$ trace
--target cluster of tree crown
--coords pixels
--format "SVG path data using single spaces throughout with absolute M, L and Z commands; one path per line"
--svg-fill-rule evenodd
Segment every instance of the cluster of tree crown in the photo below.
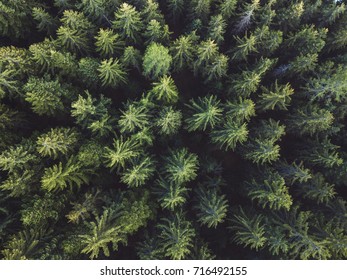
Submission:
M 178 0 L 0 0 L 0 259 L 304 259 L 347 259 L 347 20 L 346 1 L 319 0 Z

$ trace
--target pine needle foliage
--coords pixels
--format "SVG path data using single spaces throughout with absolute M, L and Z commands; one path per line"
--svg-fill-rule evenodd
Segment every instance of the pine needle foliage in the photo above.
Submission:
M 347 147 L 346 143 L 347 93 L 347 16 L 346 1 L 296 0 L 287 1 L 187 0 L 46 0 L 0 0 L 0 259 L 174 259 L 185 260 L 245 258 L 256 259 L 347 259 Z

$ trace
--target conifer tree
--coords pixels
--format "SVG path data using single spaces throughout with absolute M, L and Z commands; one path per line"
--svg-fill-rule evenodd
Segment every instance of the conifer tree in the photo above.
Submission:
M 178 92 L 178 90 L 171 76 L 168 76 L 164 75 L 164 76 L 160 78 L 159 82 L 154 82 L 152 83 L 153 87 L 150 92 L 150 94 L 154 96 L 155 99 L 164 101 L 166 103 L 176 103 L 179 97 Z
M 120 35 L 116 33 L 112 32 L 114 31 L 110 29 L 103 29 L 101 28 L 95 38 L 96 40 L 95 44 L 96 46 L 96 51 L 105 57 L 109 57 L 115 54 L 116 53 L 120 53 L 121 51 L 124 47 L 124 41 L 120 39 Z
M 142 20 L 140 14 L 135 7 L 127 3 L 122 3 L 115 13 L 115 19 L 112 23 L 112 27 L 119 33 L 126 42 L 131 43 L 140 43 L 140 34 L 143 28 Z
M 32 104 L 32 110 L 36 113 L 40 115 L 55 115 L 60 112 L 64 110 L 64 106 L 62 100 L 63 97 L 67 96 L 67 92 L 60 84 L 58 81 L 59 80 L 51 81 L 48 76 L 42 79 L 31 77 L 23 89 L 26 93 L 25 100 Z
M 174 68 L 176 71 L 180 70 L 185 67 L 189 67 L 190 65 L 193 61 L 195 52 L 194 45 L 195 44 L 197 40 L 197 36 L 193 33 L 186 35 L 182 35 L 178 38 L 172 43 L 171 50 L 173 61 Z
M 143 60 L 143 74 L 149 78 L 154 80 L 168 73 L 170 69 L 172 61 L 172 57 L 169 53 L 169 49 L 160 44 L 155 43 L 151 43 L 147 48 L 144 55 Z
M 120 84 L 125 82 L 127 78 L 126 77 L 126 73 L 120 61 L 117 59 L 110 58 L 110 59 L 101 61 L 101 64 L 98 69 L 100 78 L 103 86 L 117 87 Z
M 289 210 L 293 202 L 293 198 L 289 195 L 288 188 L 285 184 L 285 180 L 277 172 L 267 171 L 264 176 L 260 181 L 254 180 L 247 185 L 249 197 L 253 200 L 257 200 L 258 202 L 263 208 L 268 207 L 274 210 L 284 209 Z
M 256 250 L 263 248 L 267 240 L 265 233 L 265 225 L 264 218 L 261 214 L 249 215 L 251 214 L 246 214 L 242 208 L 240 208 L 239 212 L 232 217 L 230 229 L 235 233 L 233 238 L 238 244 L 242 244 Z
M 144 156 L 140 158 L 131 159 L 129 164 L 127 167 L 123 172 L 121 176 L 121 182 L 125 183 L 126 184 L 130 187 L 140 187 L 144 185 L 152 176 L 155 170 L 154 167 L 154 163 L 152 158 L 147 155 Z
M 221 121 L 222 113 L 223 111 L 220 105 L 220 100 L 218 100 L 216 96 L 210 95 L 203 98 L 199 97 L 197 101 L 192 99 L 189 104 L 185 105 L 190 109 L 189 116 L 186 120 L 187 125 L 186 126 L 188 131 L 205 130 L 209 128 L 212 128 Z
M 184 218 L 184 214 L 180 212 L 177 212 L 169 218 L 162 218 L 161 222 L 158 226 L 160 233 L 159 237 L 160 239 L 160 246 L 165 253 L 165 256 L 175 260 L 179 260 L 184 258 L 190 253 L 193 239 L 195 235 L 194 229 L 192 228 L 191 223 Z
M 43 156 L 47 156 L 51 157 L 55 159 L 60 155 L 67 155 L 71 151 L 78 140 L 78 134 L 73 129 L 67 128 L 57 128 L 55 129 L 51 129 L 49 132 L 38 137 L 37 142 L 37 151 Z
M 223 222 L 226 216 L 228 205 L 227 201 L 224 195 L 219 194 L 215 188 L 211 189 L 199 188 L 197 191 L 197 201 L 194 207 L 196 209 L 199 222 L 210 227 L 217 227 L 218 224 Z
M 139 144 L 130 139 L 124 140 L 122 138 L 118 139 L 114 139 L 113 148 L 106 147 L 105 152 L 105 157 L 107 161 L 107 166 L 111 168 L 118 168 L 125 167 L 125 163 L 134 158 L 140 155 L 140 153 Z
M 240 121 L 236 121 L 231 118 L 227 118 L 226 122 L 218 127 L 212 130 L 210 135 L 213 143 L 219 144 L 220 148 L 224 148 L 226 150 L 232 149 L 233 151 L 238 143 L 242 144 L 247 140 L 249 132 L 246 123 L 241 123 Z
M 155 188 L 154 193 L 158 196 L 158 200 L 160 204 L 163 208 L 166 208 L 173 211 L 174 210 L 179 206 L 185 203 L 187 199 L 188 187 L 187 189 L 184 185 L 173 182 L 171 182 L 163 178 L 159 178 L 155 183 Z
M 176 134 L 178 130 L 181 126 L 182 120 L 182 114 L 179 110 L 175 110 L 171 107 L 164 107 L 159 113 L 156 123 L 156 125 L 159 129 L 159 133 L 165 135 L 171 135 Z
M 179 185 L 191 181 L 195 179 L 197 175 L 198 165 L 199 165 L 198 158 L 195 154 L 191 153 L 190 154 L 186 148 L 179 149 L 170 151 L 169 155 L 164 158 L 164 164 L 162 168 L 163 175 L 164 173 L 164 178 L 170 182 L 175 183 Z
M 50 167 L 45 169 L 44 174 L 41 179 L 41 185 L 44 190 L 48 191 L 52 191 L 63 190 L 68 187 L 72 188 L 76 186 L 79 187 L 83 184 L 89 183 L 89 178 L 87 170 L 82 167 L 80 163 L 77 162 L 75 158 L 71 157 L 64 166 L 62 162 L 60 162 Z

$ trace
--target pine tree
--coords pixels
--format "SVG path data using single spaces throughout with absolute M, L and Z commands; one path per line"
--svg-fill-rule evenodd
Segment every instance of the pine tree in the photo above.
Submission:
M 169 12 L 170 17 L 172 18 L 175 23 L 179 21 L 178 20 L 182 15 L 185 8 L 184 5 L 185 5 L 185 1 L 183 0 L 167 0 L 166 2 L 167 8 Z
M 331 124 L 333 123 L 334 117 L 331 112 L 325 109 L 320 108 L 316 105 L 306 105 L 305 107 L 300 108 L 294 110 L 293 114 L 290 115 L 287 121 L 287 127 L 289 132 L 294 133 L 300 135 L 313 135 L 319 132 L 323 132 L 330 128 Z
M 235 234 L 233 239 L 239 244 L 243 244 L 244 246 L 248 246 L 252 249 L 258 250 L 264 247 L 266 243 L 267 239 L 265 235 L 265 225 L 264 218 L 261 214 L 257 214 L 249 215 L 251 214 L 246 214 L 242 208 L 240 208 L 239 212 L 233 215 L 230 228 Z
M 55 159 L 60 155 L 66 155 L 73 150 L 75 145 L 78 140 L 78 135 L 76 131 L 72 129 L 68 128 L 58 128 L 54 129 L 52 128 L 48 133 L 40 135 L 37 139 L 36 143 L 37 145 L 37 151 L 43 156 L 47 156 L 51 157 Z
M 167 25 L 163 25 L 158 21 L 152 18 L 146 28 L 146 31 L 144 32 L 144 36 L 146 39 L 146 44 L 150 44 L 152 42 L 162 43 L 166 43 L 169 41 L 169 37 L 171 33 L 169 30 L 169 26 Z
M 302 161 L 298 164 L 294 162 L 290 164 L 286 162 L 278 162 L 276 166 L 275 167 L 276 169 L 279 173 L 285 180 L 287 184 L 292 185 L 297 182 L 301 183 L 306 182 L 310 179 L 312 178 L 312 176 L 311 171 L 307 168 L 305 168 Z
M 233 15 L 234 15 L 236 8 L 237 4 L 237 0 L 222 0 L 220 5 L 218 6 L 220 13 L 226 21 L 228 19 Z
M 259 106 L 263 111 L 279 109 L 280 110 L 287 110 L 287 106 L 290 104 L 291 100 L 291 95 L 295 94 L 294 93 L 294 91 L 288 82 L 286 85 L 278 85 L 277 80 L 276 80 L 274 84 L 269 87 L 271 88 L 262 87 L 262 93 L 260 96 Z
M 208 37 L 218 44 L 220 45 L 224 40 L 224 34 L 226 30 L 226 25 L 227 25 L 221 14 L 219 14 L 215 16 L 212 16 L 209 23 L 208 32 Z
M 115 13 L 115 19 L 112 23 L 114 28 L 122 37 L 122 39 L 129 43 L 140 43 L 140 33 L 142 32 L 143 26 L 142 20 L 140 14 L 135 7 L 131 5 L 126 3 L 122 3 L 121 5 Z
M 110 59 L 101 61 L 101 64 L 98 69 L 100 78 L 103 86 L 117 87 L 120 83 L 125 83 L 127 79 L 127 74 L 123 67 L 123 66 L 120 61 L 116 58 L 117 59 L 110 58 Z
M 163 107 L 159 112 L 158 117 L 156 121 L 156 125 L 159 129 L 159 133 L 163 135 L 171 135 L 176 134 L 181 126 L 182 122 L 182 114 L 179 110 L 175 110 L 171 107 Z
M 173 211 L 179 206 L 180 206 L 186 202 L 187 198 L 188 189 L 184 185 L 173 182 L 171 182 L 165 179 L 160 177 L 155 183 L 155 187 L 154 191 L 158 198 L 159 204 L 160 202 L 161 207 L 166 208 L 172 211 Z
M 143 75 L 153 80 L 157 79 L 161 76 L 168 74 L 171 66 L 172 61 L 172 57 L 169 53 L 169 49 L 160 44 L 155 43 L 151 43 L 146 49 L 145 54 L 143 58 Z
M 128 133 L 133 133 L 140 129 L 142 129 L 149 125 L 149 120 L 150 116 L 147 108 L 144 106 L 140 104 L 126 104 L 125 108 L 126 109 L 121 111 L 121 115 L 118 121 L 118 125 L 120 129 L 121 133 L 127 132 Z
M 99 74 L 98 70 L 99 66 L 99 60 L 91 57 L 83 57 L 85 58 L 81 58 L 78 64 L 78 70 L 79 76 L 83 83 L 89 87 L 93 88 L 94 87 L 98 86 L 100 83 L 99 78 Z
M 124 52 L 121 58 L 121 61 L 123 65 L 127 68 L 128 68 L 132 67 L 137 69 L 140 73 L 141 71 L 141 55 L 139 50 L 134 48 L 133 46 L 127 46 L 124 50 Z
M 34 19 L 38 22 L 37 27 L 37 29 L 41 32 L 45 31 L 48 34 L 53 34 L 54 30 L 55 31 L 57 24 L 56 19 L 51 15 L 44 9 L 41 7 L 34 7 L 32 10 L 32 15 Z
M 330 184 L 326 182 L 322 174 L 318 173 L 313 176 L 311 180 L 309 180 L 306 182 L 299 185 L 300 187 L 299 191 L 303 196 L 303 197 L 311 199 L 317 201 L 318 204 L 323 203 L 327 204 L 329 202 L 335 197 L 336 193 L 335 189 L 333 184 Z
M 198 158 L 195 154 L 191 153 L 190 154 L 186 148 L 179 149 L 170 151 L 169 155 L 164 158 L 164 164 L 162 168 L 162 173 L 164 176 L 164 178 L 170 182 L 180 185 L 186 183 L 195 179 L 197 175 L 197 172 L 199 163 Z
M 29 229 L 31 230 L 26 230 L 20 231 L 15 235 L 13 235 L 9 241 L 5 244 L 4 248 L 1 252 L 5 260 L 18 260 L 35 259 L 35 254 L 37 251 L 40 241 L 42 233 L 39 233 L 33 229 Z
M 151 89 L 150 93 L 155 99 L 160 100 L 168 104 L 177 102 L 179 98 L 178 90 L 176 85 L 175 85 L 174 81 L 171 76 L 164 75 L 158 82 L 153 82 L 152 84 L 153 88 Z
M 166 256 L 174 260 L 179 260 L 184 258 L 190 253 L 193 239 L 195 235 L 194 229 L 192 228 L 191 223 L 184 218 L 184 214 L 180 212 L 177 212 L 169 218 L 162 218 L 158 228 L 160 231 L 159 237 L 160 241 L 160 246 L 165 253 L 165 257 Z
M 65 47 L 69 50 L 76 52 L 83 52 L 88 51 L 89 47 L 89 35 L 93 29 L 91 24 L 88 20 L 83 14 L 76 11 L 66 10 L 63 15 L 61 19 L 62 25 L 58 28 L 57 32 L 57 36 L 58 36 L 57 40 L 60 45 Z
M 240 98 L 239 99 L 234 101 L 228 100 L 224 106 L 225 107 L 226 115 L 231 116 L 234 120 L 239 122 L 248 121 L 252 118 L 251 117 L 255 116 L 255 106 L 254 102 L 250 99 L 246 99 Z
M 150 178 L 152 177 L 155 170 L 154 166 L 154 162 L 152 158 L 147 155 L 146 155 L 139 158 L 131 159 L 130 162 L 121 175 L 121 181 L 130 187 L 140 187 L 147 183 Z
M 197 201 L 194 207 L 197 212 L 198 221 L 202 224 L 206 225 L 210 228 L 212 227 L 216 228 L 218 224 L 223 223 L 226 217 L 228 207 L 228 203 L 225 196 L 218 193 L 217 189 L 213 189 L 197 188 Z
M 90 91 L 85 91 L 85 95 L 79 95 L 77 100 L 71 104 L 71 115 L 76 119 L 76 123 L 80 125 L 84 128 L 89 128 L 93 131 L 92 126 L 94 122 L 103 120 L 109 116 L 109 107 L 111 103 L 111 100 L 101 95 L 99 99 L 93 98 L 89 92 Z
M 236 121 L 231 118 L 227 118 L 225 123 L 223 125 L 219 126 L 212 130 L 210 135 L 212 143 L 219 144 L 220 148 L 224 148 L 226 151 L 230 149 L 234 150 L 237 144 L 242 144 L 247 140 L 249 132 L 246 123 L 242 123 L 238 121 Z
M 176 72 L 186 67 L 190 67 L 190 66 L 193 61 L 195 52 L 194 45 L 197 41 L 197 37 L 195 33 L 191 33 L 187 35 L 182 35 L 173 42 L 171 47 L 170 50 L 172 54 L 173 62 L 173 66 Z
M 23 88 L 26 93 L 25 100 L 32 105 L 32 110 L 39 115 L 44 115 L 53 116 L 60 113 L 64 110 L 64 105 L 62 99 L 68 97 L 68 92 L 66 88 L 60 84 L 58 80 L 53 81 L 47 76 L 41 79 L 33 77 L 29 78 L 28 82 L 24 86 Z
M 124 140 L 121 138 L 119 139 L 114 139 L 113 148 L 106 147 L 105 152 L 105 157 L 107 161 L 107 166 L 111 168 L 116 168 L 118 169 L 122 167 L 124 168 L 126 163 L 127 162 L 131 159 L 135 158 L 140 155 L 140 151 L 138 143 L 137 143 L 130 139 Z
M 116 223 L 117 218 L 121 215 L 122 207 L 114 207 L 103 210 L 102 215 L 95 217 L 95 221 L 90 222 L 90 228 L 88 233 L 79 236 L 82 242 L 83 246 L 81 253 L 89 254 L 89 258 L 93 259 L 99 256 L 101 250 L 106 257 L 110 255 L 109 244 L 112 242 L 113 250 L 117 249 L 118 243 L 122 242 L 125 243 L 126 241 L 124 236 L 121 232 L 121 226 Z
M 66 201 L 64 197 L 58 199 L 54 198 L 50 192 L 41 197 L 36 194 L 31 201 L 25 205 L 24 209 L 20 211 L 21 216 L 21 220 L 24 226 L 28 228 L 41 229 L 47 228 L 48 224 L 53 225 L 58 221 L 59 217 L 59 213 L 63 210 L 64 206 L 64 202 Z
M 293 204 L 293 200 L 288 191 L 288 188 L 285 184 L 285 179 L 276 172 L 270 171 L 266 171 L 263 178 L 258 181 L 253 179 L 252 181 L 248 183 L 248 196 L 253 200 L 257 200 L 258 202 L 263 208 L 268 207 L 273 210 L 277 210 L 284 209 L 289 210 L 292 204 Z
M 188 131 L 193 131 L 200 130 L 204 131 L 207 129 L 214 128 L 221 120 L 223 110 L 220 105 L 220 100 L 218 100 L 216 96 L 210 95 L 203 98 L 199 97 L 197 101 L 193 100 L 195 99 L 190 100 L 190 103 L 186 105 L 189 109 L 189 117 L 185 120 L 187 124 L 186 127 Z
M 78 163 L 74 157 L 70 157 L 64 166 L 62 162 L 60 162 L 50 167 L 45 169 L 44 173 L 41 179 L 41 185 L 44 190 L 49 191 L 65 190 L 68 187 L 72 188 L 76 186 L 79 187 L 83 184 L 87 184 L 89 182 L 89 178 L 87 170 L 82 167 L 80 163 Z
M 13 146 L 4 151 L 0 154 L 0 168 L 5 171 L 7 171 L 10 173 L 22 172 L 24 170 L 29 169 L 30 165 L 36 161 L 37 159 L 31 148 L 27 145 L 16 145 L 18 146 Z
M 109 29 L 103 29 L 101 28 L 95 38 L 96 40 L 95 44 L 96 48 L 96 51 L 102 55 L 104 57 L 110 57 L 114 55 L 115 53 L 119 54 L 122 50 L 124 47 L 125 42 L 121 39 L 119 34 L 113 32 L 113 30 Z

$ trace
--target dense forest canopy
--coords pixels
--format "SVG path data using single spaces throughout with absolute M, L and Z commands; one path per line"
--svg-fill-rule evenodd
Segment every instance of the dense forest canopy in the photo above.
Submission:
M 0 0 L 0 258 L 5 259 L 347 259 L 347 1 L 316 0 Z

